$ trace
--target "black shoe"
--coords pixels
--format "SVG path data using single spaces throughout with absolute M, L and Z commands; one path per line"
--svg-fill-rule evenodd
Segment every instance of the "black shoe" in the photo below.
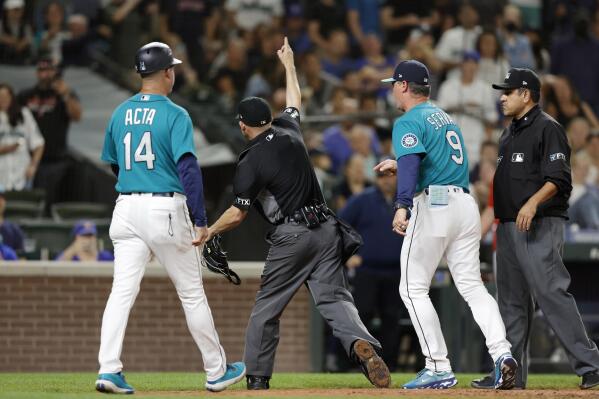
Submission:
M 471 383 L 471 387 L 478 389 L 494 389 L 494 376 L 492 375 L 487 375 L 485 377 L 473 380 Z
M 248 375 L 246 376 L 247 380 L 247 389 L 250 390 L 268 390 L 269 388 L 269 383 L 270 377 L 266 376 L 260 376 Z
M 589 372 L 583 375 L 582 378 L 582 382 L 579 387 L 581 388 L 579 389 L 588 389 L 599 386 L 599 372 L 595 371 L 596 372 Z
M 370 343 L 360 339 L 355 341 L 352 347 L 353 353 L 359 362 L 364 374 L 372 384 L 379 388 L 386 388 L 390 386 L 390 374 L 387 366 L 384 362 L 378 355 Z
M 495 384 L 494 379 L 494 375 L 489 375 L 482 378 L 476 379 L 471 382 L 471 387 L 478 389 L 495 389 L 494 384 Z M 519 385 L 517 384 L 512 388 L 516 390 L 522 390 L 526 388 L 522 385 Z

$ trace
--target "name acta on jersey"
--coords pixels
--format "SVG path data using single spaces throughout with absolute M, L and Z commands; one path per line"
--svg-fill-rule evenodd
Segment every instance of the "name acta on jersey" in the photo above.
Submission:
M 151 125 L 155 116 L 156 112 L 155 108 L 136 108 L 134 109 L 127 109 L 125 115 L 125 126 L 132 125 L 137 125 L 144 124 Z

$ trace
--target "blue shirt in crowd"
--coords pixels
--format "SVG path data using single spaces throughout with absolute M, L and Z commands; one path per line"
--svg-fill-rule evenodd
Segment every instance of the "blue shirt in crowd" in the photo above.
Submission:
M 374 186 L 366 189 L 361 193 L 350 198 L 345 207 L 340 211 L 339 216 L 355 228 L 362 236 L 364 244 L 357 253 L 364 259 L 360 269 L 365 269 L 377 273 L 393 275 L 400 275 L 400 268 L 401 248 L 404 238 L 392 231 L 392 223 L 394 215 L 393 204 L 387 202 L 379 188 Z

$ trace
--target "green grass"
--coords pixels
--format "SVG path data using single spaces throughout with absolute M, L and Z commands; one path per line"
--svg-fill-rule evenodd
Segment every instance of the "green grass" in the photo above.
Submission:
M 96 399 L 103 397 L 94 391 L 95 373 L 0 373 L 0 399 Z M 161 396 L 156 392 L 165 391 L 180 391 L 196 392 L 198 397 L 227 398 L 226 392 L 217 395 L 208 393 L 202 388 L 206 378 L 200 373 L 133 373 L 126 373 L 128 382 L 135 387 L 139 396 L 150 399 L 161 399 L 174 396 Z M 372 387 L 361 374 L 345 374 L 277 373 L 272 380 L 270 398 L 275 398 L 276 389 L 303 389 L 368 388 Z M 574 375 L 532 375 L 527 388 L 534 389 L 576 389 L 580 379 Z M 398 388 L 411 378 L 414 374 L 392 374 L 393 388 Z M 481 375 L 465 374 L 458 374 L 459 388 L 469 388 L 469 381 Z M 227 391 L 240 391 L 236 397 L 245 389 L 245 383 L 239 383 Z M 145 392 L 154 392 L 157 396 L 146 396 Z M 297 396 L 292 397 L 303 397 L 300 391 Z M 351 395 L 352 399 L 361 397 Z M 290 396 L 284 396 L 285 399 L 290 399 Z

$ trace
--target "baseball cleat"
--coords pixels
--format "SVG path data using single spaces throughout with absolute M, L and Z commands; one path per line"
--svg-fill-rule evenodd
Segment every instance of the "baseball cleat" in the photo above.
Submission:
M 516 360 L 515 360 L 509 352 L 500 356 L 495 363 L 494 376 L 494 389 L 507 390 L 511 389 L 515 386 L 516 378 L 516 373 L 518 368 L 518 364 Z
M 103 393 L 129 394 L 133 394 L 135 391 L 133 387 L 127 383 L 123 374 L 120 372 L 118 373 L 109 373 L 99 374 L 97 379 L 95 383 L 96 390 Z
M 452 371 L 436 372 L 425 368 L 418 373 L 414 379 L 403 385 L 403 389 L 446 389 L 457 385 L 458 381 Z
M 591 372 L 585 373 L 582 377 L 582 381 L 580 385 L 579 384 L 580 389 L 588 389 L 596 387 L 599 387 L 599 374 L 596 370 L 595 372 Z
M 246 372 L 246 368 L 244 362 L 236 362 L 231 364 L 227 364 L 227 369 L 224 375 L 218 379 L 214 381 L 206 381 L 205 388 L 209 391 L 213 392 L 217 392 L 225 390 L 228 386 L 232 385 L 240 381 L 244 378 Z
M 384 362 L 378 355 L 370 343 L 364 340 L 360 339 L 353 343 L 353 351 L 360 363 L 363 372 L 370 382 L 378 388 L 385 388 L 389 387 L 391 382 L 390 375 L 387 365 Z
M 247 389 L 250 390 L 268 390 L 269 388 L 269 383 L 270 377 L 266 376 L 247 375 Z

